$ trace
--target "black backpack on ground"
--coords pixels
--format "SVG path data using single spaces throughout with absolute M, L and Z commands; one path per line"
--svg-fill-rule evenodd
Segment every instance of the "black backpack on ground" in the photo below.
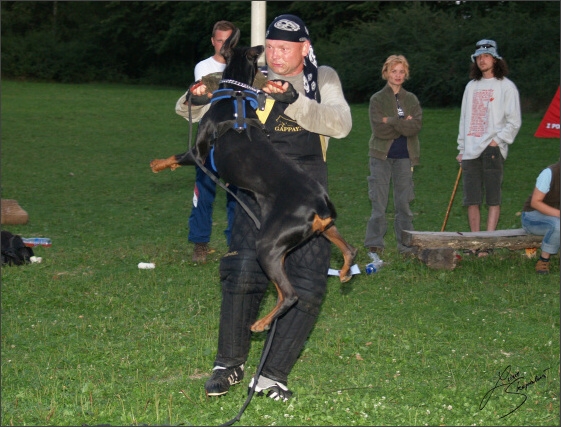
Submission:
M 30 259 L 34 254 L 32 249 L 25 246 L 21 236 L 13 234 L 7 231 L 1 230 L 1 249 L 2 265 L 21 265 L 31 263 Z

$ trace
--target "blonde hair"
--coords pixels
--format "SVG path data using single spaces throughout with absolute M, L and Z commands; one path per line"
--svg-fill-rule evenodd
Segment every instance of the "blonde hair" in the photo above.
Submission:
M 402 64 L 405 69 L 405 79 L 407 80 L 409 77 L 409 64 L 406 58 L 402 55 L 390 55 L 386 60 L 382 68 L 382 78 L 387 81 L 387 75 L 396 64 Z

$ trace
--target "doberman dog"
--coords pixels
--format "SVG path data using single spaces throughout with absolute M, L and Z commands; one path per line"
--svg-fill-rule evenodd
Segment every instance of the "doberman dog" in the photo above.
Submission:
M 211 106 L 200 121 L 195 146 L 192 151 L 202 165 L 212 149 L 214 162 L 218 174 L 224 181 L 253 193 L 261 209 L 261 222 L 256 243 L 257 258 L 262 268 L 276 288 L 278 295 L 276 306 L 266 315 L 251 326 L 251 331 L 258 332 L 269 329 L 272 322 L 290 308 L 299 299 L 285 272 L 284 259 L 290 251 L 314 235 L 322 233 L 343 252 L 344 265 L 340 272 L 340 282 L 346 282 L 352 278 L 350 270 L 358 250 L 348 244 L 340 234 L 334 224 L 336 211 L 325 189 L 315 180 L 306 175 L 297 165 L 278 151 L 269 140 L 256 113 L 258 93 L 251 87 L 258 69 L 257 60 L 264 50 L 264 46 L 236 47 L 239 37 L 239 29 L 224 42 L 221 52 L 227 62 L 218 90 L 213 93 Z M 150 163 L 155 172 L 167 167 L 178 167 L 165 158 L 163 167 Z

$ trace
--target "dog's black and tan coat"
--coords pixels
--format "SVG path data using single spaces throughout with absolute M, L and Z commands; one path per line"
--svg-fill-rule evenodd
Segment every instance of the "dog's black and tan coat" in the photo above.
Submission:
M 345 241 L 334 224 L 336 211 L 326 191 L 319 182 L 309 177 L 292 161 L 276 149 L 268 138 L 264 128 L 260 126 L 254 103 L 249 99 L 243 99 L 247 127 L 240 129 L 234 129 L 240 113 L 234 97 L 222 97 L 214 101 L 199 124 L 195 147 L 192 151 L 202 165 L 212 147 L 217 172 L 224 181 L 253 193 L 261 209 L 261 222 L 257 243 L 257 258 L 262 268 L 276 287 L 278 294 L 277 304 L 272 311 L 252 325 L 250 330 L 257 332 L 268 329 L 273 320 L 288 310 L 298 299 L 285 271 L 284 261 L 289 252 L 315 234 L 322 233 L 343 252 L 344 264 L 340 272 L 340 281 L 345 282 L 352 278 L 350 270 L 358 251 Z M 221 52 L 227 61 L 219 88 L 224 92 L 242 92 L 253 83 L 257 72 L 257 60 L 264 50 L 264 46 L 246 47 L 235 47 L 240 35 L 237 31 L 226 41 Z M 183 161 L 175 156 L 151 162 L 152 170 L 156 172 L 165 168 L 174 168 Z M 239 111 L 235 117 L 235 108 Z

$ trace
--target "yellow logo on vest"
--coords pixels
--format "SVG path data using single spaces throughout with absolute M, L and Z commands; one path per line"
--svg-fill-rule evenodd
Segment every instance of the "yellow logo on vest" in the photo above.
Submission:
M 288 133 L 289 132 L 300 132 L 304 130 L 296 121 L 285 116 L 282 115 L 277 118 L 275 127 L 275 131 Z

